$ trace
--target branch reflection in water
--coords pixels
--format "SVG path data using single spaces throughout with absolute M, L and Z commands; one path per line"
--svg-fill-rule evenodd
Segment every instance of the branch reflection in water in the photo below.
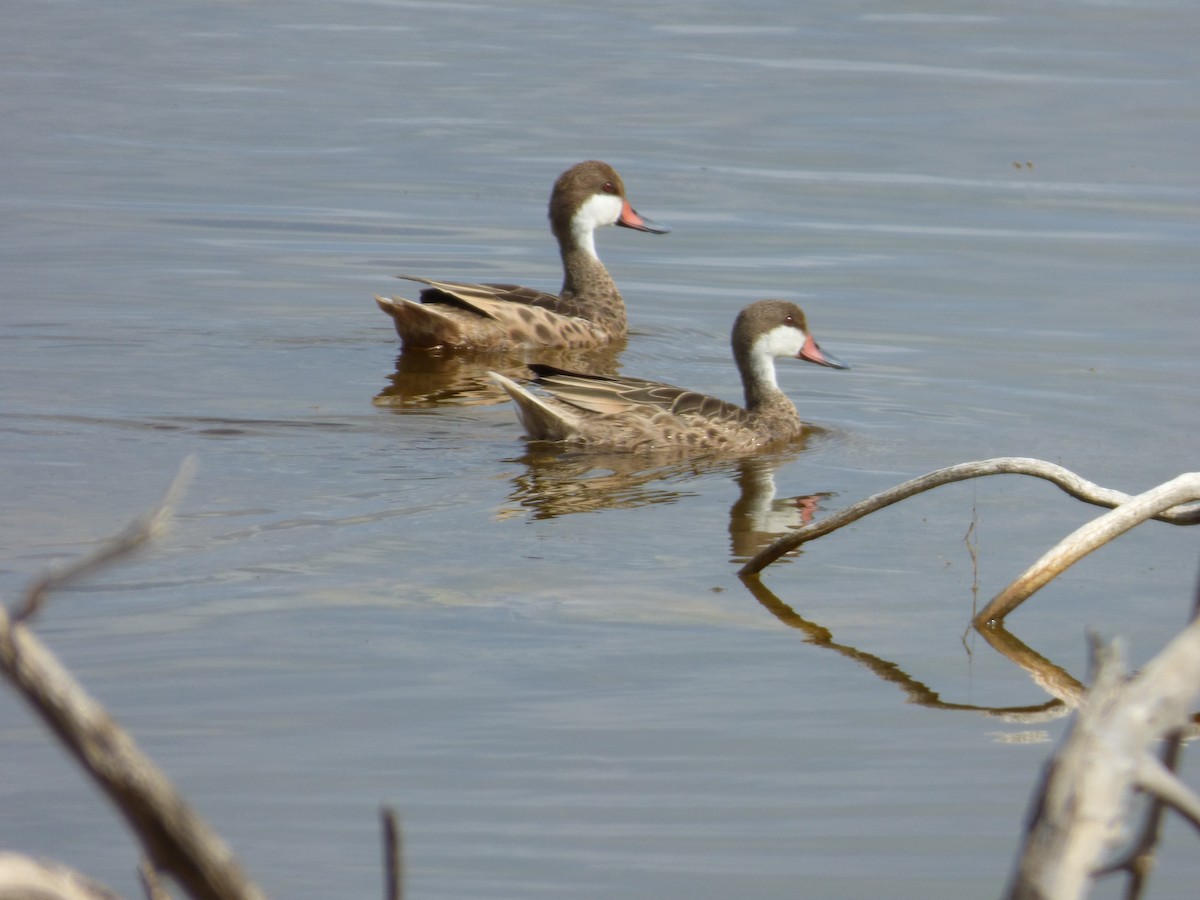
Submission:
M 1029 647 L 1014 635 L 1001 623 L 992 623 L 986 626 L 973 625 L 974 630 L 985 638 L 989 645 L 1025 671 L 1036 684 L 1048 693 L 1061 700 L 1066 707 L 1073 709 L 1080 706 L 1085 700 L 1089 687 Z M 1200 735 L 1200 730 L 1195 730 L 1200 724 L 1200 712 L 1191 716 L 1193 730 L 1189 734 L 1190 738 Z
M 538 349 L 525 351 L 480 353 L 437 349 L 404 350 L 397 357 L 394 372 L 388 377 L 389 383 L 372 399 L 375 406 L 400 409 L 485 405 L 507 402 L 509 398 L 487 375 L 490 369 L 520 382 L 528 381 L 533 375 L 525 366 L 528 361 L 542 362 L 563 368 L 614 375 L 619 371 L 618 357 L 626 342 L 622 339 L 604 347 L 591 349 L 562 350 Z
M 974 712 L 1015 722 L 1033 723 L 1051 720 L 1067 716 L 1083 690 L 1079 682 L 1061 669 L 1038 656 L 1014 639 L 1011 646 L 994 643 L 994 647 L 1016 662 L 1011 653 L 1018 654 L 1031 673 L 1037 671 L 1040 675 L 1033 680 L 1053 695 L 1053 699 L 1037 705 L 1007 706 L 992 706 L 958 703 L 942 700 L 939 693 L 906 673 L 895 663 L 848 645 L 836 642 L 830 630 L 799 615 L 793 608 L 782 601 L 754 575 L 742 576 L 742 581 L 756 600 L 783 624 L 804 633 L 806 642 L 829 649 L 863 666 L 883 680 L 896 685 L 907 695 L 909 702 L 930 708 Z M 1067 689 L 1051 691 L 1052 687 Z

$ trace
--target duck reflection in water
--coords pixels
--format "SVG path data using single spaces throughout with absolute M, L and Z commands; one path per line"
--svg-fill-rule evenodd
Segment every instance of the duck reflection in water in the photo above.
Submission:
M 571 514 L 609 509 L 626 509 L 677 502 L 701 493 L 696 484 L 699 477 L 729 474 L 740 490 L 730 509 L 728 528 L 733 562 L 743 563 L 781 534 L 809 523 L 816 516 L 822 499 L 833 495 L 827 492 L 776 498 L 775 472 L 798 458 L 804 449 L 803 440 L 784 451 L 737 459 L 680 457 L 676 455 L 610 454 L 563 450 L 559 444 L 531 443 L 529 452 L 515 461 L 525 466 L 513 479 L 513 489 L 508 498 L 515 506 L 501 512 L 502 519 L 526 513 L 535 521 Z
M 527 358 L 533 351 L 498 351 L 486 353 L 464 353 L 452 350 L 415 348 L 403 350 L 396 358 L 395 370 L 388 378 L 389 383 L 372 399 L 375 406 L 399 410 L 436 408 L 442 406 L 469 406 L 497 404 L 508 400 L 508 396 L 488 374 L 495 370 L 512 379 L 526 380 L 533 374 L 526 366 Z M 565 368 L 578 367 L 605 374 L 616 374 L 619 368 L 618 358 L 627 343 L 623 338 L 603 347 L 571 350 L 536 350 L 536 358 Z
M 809 524 L 814 520 L 823 499 L 833 496 L 833 492 L 820 492 L 778 499 L 775 476 L 779 468 L 799 455 L 798 449 L 785 455 L 778 454 L 748 458 L 739 461 L 734 479 L 740 489 L 739 498 L 730 509 L 729 530 L 733 562 L 744 563 L 784 533 Z M 798 554 L 786 554 L 782 559 Z
M 704 472 L 718 471 L 731 464 L 681 459 L 675 454 L 655 455 L 564 451 L 560 445 L 532 442 L 526 454 L 513 461 L 523 464 L 524 469 L 513 478 L 514 487 L 508 498 L 517 506 L 501 511 L 500 518 L 510 518 L 528 511 L 533 520 L 545 520 L 563 515 L 612 509 L 627 509 L 674 502 L 699 493 L 685 485 Z

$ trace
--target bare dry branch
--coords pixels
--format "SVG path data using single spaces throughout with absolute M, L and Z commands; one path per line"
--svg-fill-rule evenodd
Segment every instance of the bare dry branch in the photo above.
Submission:
M 81 874 L 62 865 L 40 861 L 19 854 L 0 852 L 0 900 L 122 900 L 119 896 Z
M 827 534 L 883 508 L 920 493 L 946 484 L 979 477 L 1002 474 L 1022 474 L 1050 481 L 1075 498 L 1094 505 L 1113 508 L 1132 500 L 1130 495 L 1096 485 L 1062 467 L 1042 460 L 1019 457 L 1002 457 L 987 460 L 964 463 L 931 472 L 858 502 L 847 508 L 780 538 L 762 550 L 741 568 L 739 575 L 754 574 L 802 544 Z M 1154 518 L 1171 524 L 1188 525 L 1200 523 L 1200 503 L 1190 503 L 1160 512 Z
M 1067 900 L 1082 897 L 1115 838 L 1134 790 L 1145 783 L 1170 802 L 1192 810 L 1199 801 L 1166 787 L 1164 766 L 1156 773 L 1149 764 L 1151 745 L 1187 723 L 1189 706 L 1200 687 L 1200 620 L 1194 620 L 1136 675 L 1128 680 L 1117 647 L 1096 648 L 1095 681 L 1064 742 L 1048 768 L 1034 806 L 1016 872 L 1006 897 L 1023 900 Z
M 200 900 L 258 900 L 264 895 L 242 872 L 228 846 L 199 817 L 156 766 L 21 621 L 41 607 L 48 591 L 128 554 L 158 533 L 165 524 L 169 505 L 181 489 L 191 464 L 185 464 L 162 506 L 126 530 L 118 539 L 85 559 L 41 580 L 27 595 L 27 602 L 14 622 L 0 605 L 0 669 L 123 815 L 139 839 L 153 868 L 174 878 L 189 895 Z
M 1098 878 L 1121 872 L 1127 873 L 1129 880 L 1126 886 L 1125 897 L 1134 900 L 1142 896 L 1155 862 L 1155 850 L 1161 837 L 1164 814 L 1170 808 L 1163 800 L 1151 793 L 1147 812 L 1138 834 L 1125 851 L 1092 874 Z M 1169 771 L 1177 763 L 1182 734 L 1176 731 L 1162 744 L 1163 764 Z
M 1111 862 L 1107 868 L 1098 874 L 1120 871 L 1128 872 L 1129 878 L 1125 894 L 1127 900 L 1137 900 L 1142 896 L 1155 862 L 1155 849 L 1161 837 L 1165 813 L 1169 808 L 1162 798 L 1152 794 L 1138 834 L 1124 854 Z M 1186 732 L 1180 729 L 1173 732 L 1163 741 L 1159 751 L 1160 765 L 1173 775 L 1178 769 Z M 1200 618 L 1200 579 L 1198 579 L 1193 600 L 1191 619 Z M 1193 725 L 1189 733 L 1195 734 L 1196 715 L 1193 715 Z
M 1147 756 L 1142 761 L 1137 774 L 1136 784 L 1142 790 L 1153 795 L 1184 817 L 1196 828 L 1200 831 L 1200 798 L 1156 757 Z
M 1038 561 L 994 598 L 974 619 L 976 626 L 981 627 L 1001 621 L 1021 603 L 1075 562 L 1137 525 L 1187 501 L 1200 497 L 1200 473 L 1186 473 L 1128 500 L 1115 509 L 1098 517 L 1078 529 L 1045 554 Z
M 35 615 L 48 593 L 80 578 L 94 573 L 101 568 L 126 557 L 142 546 L 159 537 L 167 528 L 175 507 L 185 491 L 194 473 L 195 465 L 194 458 L 189 456 L 184 461 L 157 507 L 134 521 L 125 530 L 90 554 L 59 568 L 54 568 L 33 582 L 25 592 L 21 606 L 13 614 L 14 621 L 21 622 Z

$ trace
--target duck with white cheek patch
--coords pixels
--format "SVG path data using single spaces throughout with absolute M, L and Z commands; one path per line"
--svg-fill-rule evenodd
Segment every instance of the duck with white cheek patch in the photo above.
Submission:
M 626 306 L 613 280 L 596 253 L 594 235 L 596 229 L 613 224 L 649 233 L 662 234 L 670 230 L 637 214 L 627 198 L 621 176 L 607 163 L 593 160 L 579 163 L 560 175 L 553 189 L 549 207 L 550 226 L 559 244 L 565 277 L 559 295 L 510 284 L 477 284 L 443 281 L 408 275 L 398 276 L 427 285 L 416 302 L 399 296 L 374 298 L 382 310 L 391 316 L 405 348 L 447 348 L 484 351 L 540 347 L 565 349 L 599 347 L 626 336 L 627 326 Z
M 733 355 L 743 382 L 745 407 L 679 387 L 636 378 L 576 373 L 536 364 L 530 365 L 544 394 L 536 393 L 495 372 L 489 374 L 516 402 L 517 414 L 531 440 L 569 443 L 606 451 L 647 451 L 671 449 L 687 452 L 743 453 L 797 440 L 804 429 L 795 405 L 778 387 L 774 359 L 787 356 L 840 370 L 849 367 L 820 347 L 809 333 L 804 312 L 795 304 L 778 299 L 754 302 L 739 313 L 732 331 Z

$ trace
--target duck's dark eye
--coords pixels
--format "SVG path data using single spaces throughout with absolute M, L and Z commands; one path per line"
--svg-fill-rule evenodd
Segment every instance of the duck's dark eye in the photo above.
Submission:
M 791 325 L 795 325 L 795 320 L 793 315 L 790 314 L 785 317 L 785 323 Z
M 605 182 L 602 187 L 602 191 L 608 194 L 612 194 L 616 193 L 616 188 L 612 182 Z

